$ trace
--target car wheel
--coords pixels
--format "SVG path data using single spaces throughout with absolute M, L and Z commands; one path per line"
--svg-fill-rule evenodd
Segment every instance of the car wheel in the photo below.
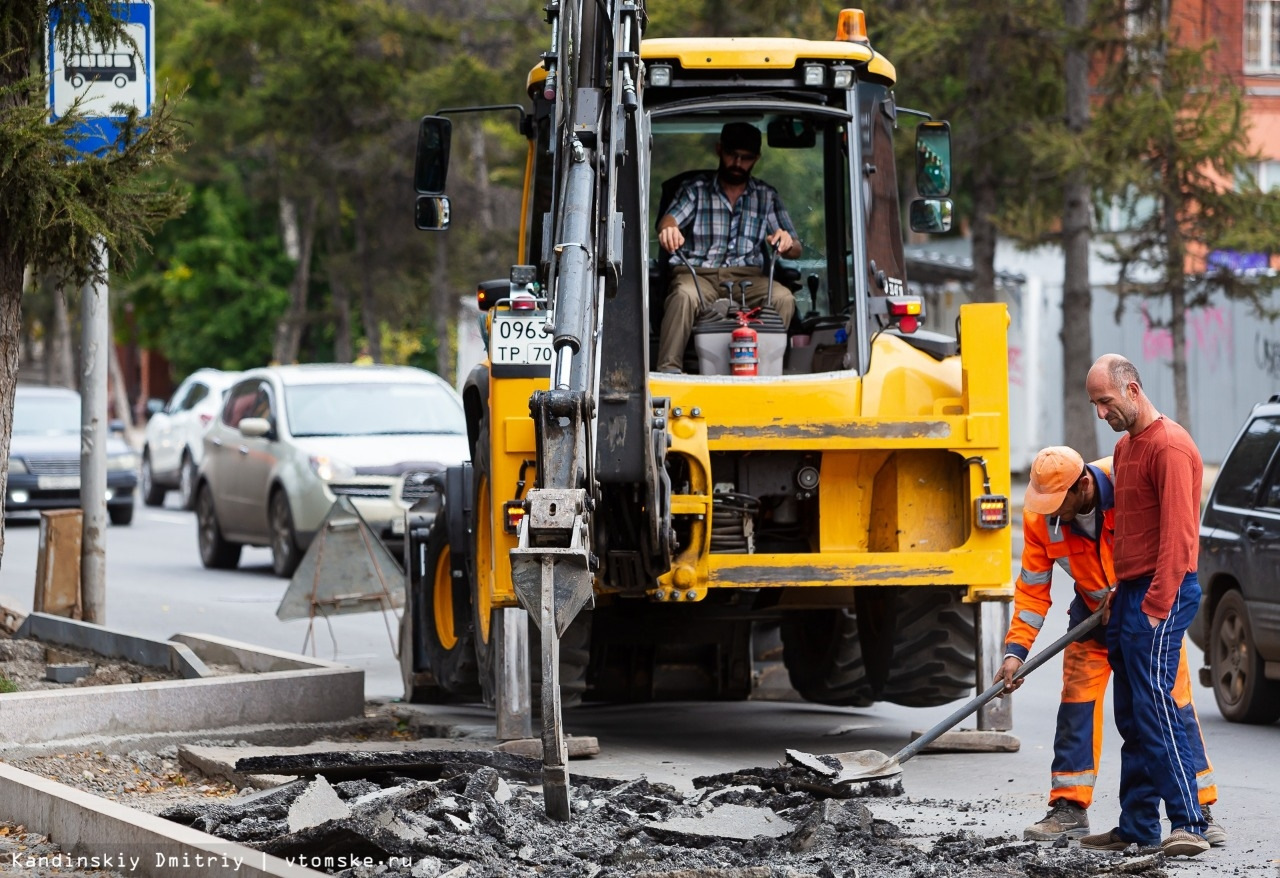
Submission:
M 283 578 L 291 577 L 297 568 L 301 557 L 295 534 L 288 497 L 284 490 L 279 488 L 272 493 L 269 503 L 269 519 L 271 534 L 272 568 L 276 575 Z
M 164 488 L 156 484 L 152 469 L 152 465 L 148 449 L 144 449 L 140 477 L 143 501 L 147 506 L 156 507 L 163 505 L 166 493 Z
M 211 490 L 207 487 L 198 491 L 196 507 L 199 549 L 203 566 L 210 569 L 235 569 L 238 565 L 242 548 L 241 544 L 229 542 L 223 538 L 217 517 Z
M 126 526 L 132 523 L 134 515 L 134 505 L 131 503 L 127 505 L 120 505 L 108 506 L 108 513 L 111 524 L 119 526 Z
M 1248 617 L 1246 604 L 1240 592 L 1232 590 L 1223 595 L 1214 613 L 1210 634 L 1209 655 L 1210 672 L 1215 696 L 1220 712 L 1228 721 L 1255 724 L 1268 724 L 1280 717 L 1280 682 L 1266 679 L 1264 675 L 1264 663 L 1256 648 Z
M 181 508 L 188 511 L 194 509 L 195 492 L 194 494 L 197 471 L 189 452 L 184 452 L 179 475 L 179 492 Z

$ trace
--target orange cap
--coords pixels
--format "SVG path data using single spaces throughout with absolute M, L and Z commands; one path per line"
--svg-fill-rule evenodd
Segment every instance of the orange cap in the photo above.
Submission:
M 1040 451 L 1033 462 L 1030 473 L 1030 482 L 1024 500 L 1024 509 L 1043 515 L 1051 515 L 1059 509 L 1068 491 L 1080 477 L 1084 470 L 1084 460 L 1074 449 L 1066 446 L 1051 446 Z

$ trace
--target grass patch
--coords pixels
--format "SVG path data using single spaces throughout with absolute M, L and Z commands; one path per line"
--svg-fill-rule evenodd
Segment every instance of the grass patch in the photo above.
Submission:
M 0 693 L 7 693 L 20 691 L 16 683 L 4 676 L 0 676 Z

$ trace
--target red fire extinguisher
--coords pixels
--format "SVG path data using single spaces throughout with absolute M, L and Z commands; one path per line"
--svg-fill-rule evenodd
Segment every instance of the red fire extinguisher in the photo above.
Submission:
M 732 375 L 753 376 L 758 375 L 758 340 L 757 331 L 749 325 L 747 315 L 739 313 L 739 326 L 732 331 L 729 346 L 730 371 Z

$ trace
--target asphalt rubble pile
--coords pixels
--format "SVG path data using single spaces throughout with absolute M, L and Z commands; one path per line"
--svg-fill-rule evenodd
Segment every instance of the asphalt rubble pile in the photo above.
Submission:
M 571 878 L 800 878 L 1010 876 L 1041 878 L 1112 875 L 1162 877 L 1164 860 L 1159 851 L 1092 852 L 1062 843 L 1052 846 L 960 831 L 935 838 L 928 850 L 909 841 L 895 824 L 875 817 L 868 789 L 832 788 L 824 777 L 787 764 L 694 779 L 692 793 L 642 778 L 626 781 L 572 774 L 573 817 L 568 823 L 548 819 L 538 783 L 542 765 L 535 759 L 491 751 L 412 751 L 395 753 L 330 753 L 253 757 L 236 762 L 237 771 L 299 776 L 283 786 L 247 792 L 236 799 L 185 803 L 163 810 L 163 817 L 342 878 L 484 878 L 537 875 Z M 893 793 L 890 784 L 869 792 Z

